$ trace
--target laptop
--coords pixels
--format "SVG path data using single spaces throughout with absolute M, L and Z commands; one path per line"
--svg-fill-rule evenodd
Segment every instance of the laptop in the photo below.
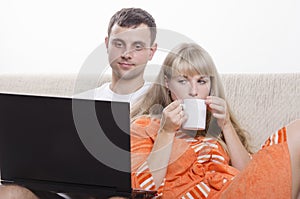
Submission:
M 14 183 L 35 190 L 42 190 L 67 193 L 85 193 L 96 194 L 104 197 L 115 196 L 130 196 L 131 192 L 130 155 L 130 105 L 126 102 L 117 102 L 67 98 L 61 97 L 51 97 L 1 93 L 0 98 L 0 156 L 1 184 Z

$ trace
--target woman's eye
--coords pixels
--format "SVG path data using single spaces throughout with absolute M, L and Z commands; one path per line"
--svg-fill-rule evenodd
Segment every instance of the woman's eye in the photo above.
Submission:
M 188 81 L 186 80 L 178 80 L 179 83 L 184 84 Z
M 207 82 L 204 80 L 198 80 L 198 83 L 201 84 L 205 84 Z

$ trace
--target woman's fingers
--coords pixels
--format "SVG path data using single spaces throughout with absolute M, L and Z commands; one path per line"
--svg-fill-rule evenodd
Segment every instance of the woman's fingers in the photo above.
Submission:
M 223 125 L 229 121 L 229 114 L 227 110 L 227 105 L 225 101 L 221 98 L 213 96 L 208 96 L 206 100 L 206 103 L 214 118 L 215 117 L 217 119 L 218 123 L 218 125 L 222 128 L 225 126 Z
M 178 113 L 180 109 L 180 104 L 182 103 L 181 100 L 176 100 L 174 101 L 168 105 L 165 109 L 168 113 L 169 112 L 176 111 L 176 109 Z
M 180 126 L 185 122 L 187 122 L 185 121 L 189 118 L 188 117 L 187 115 L 183 113 L 183 117 L 182 115 L 180 122 Z
M 222 120 L 226 119 L 226 115 L 222 113 L 223 114 L 217 113 L 212 113 L 213 116 L 218 119 L 224 119 Z
M 163 111 L 163 117 L 161 123 L 162 121 L 163 128 L 165 128 L 165 130 L 177 131 L 180 127 L 182 123 L 182 121 L 183 121 L 187 120 L 184 118 L 186 117 L 184 113 L 181 105 L 182 101 L 180 100 L 176 100 L 169 104 Z
M 226 111 L 224 106 L 223 105 L 211 104 L 209 106 L 212 112 L 215 113 L 225 113 Z
M 216 113 L 221 114 L 221 113 L 226 114 L 226 102 L 222 99 L 218 97 L 212 96 L 208 96 L 206 101 L 206 105 L 207 104 L 209 108 L 212 113 Z
M 166 115 L 167 114 L 169 117 L 173 117 L 180 116 L 180 114 L 183 114 L 182 105 L 181 107 L 181 102 L 180 100 L 176 100 L 166 107 L 164 111 Z

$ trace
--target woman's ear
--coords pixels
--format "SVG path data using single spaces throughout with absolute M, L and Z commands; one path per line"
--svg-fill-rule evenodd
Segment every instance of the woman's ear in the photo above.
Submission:
M 168 80 L 167 76 L 165 75 L 164 74 L 164 78 L 165 86 L 168 90 L 169 89 Z

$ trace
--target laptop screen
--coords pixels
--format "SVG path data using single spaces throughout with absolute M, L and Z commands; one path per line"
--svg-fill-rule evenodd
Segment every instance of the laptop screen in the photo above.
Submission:
M 0 94 L 0 163 L 2 183 L 16 183 L 30 188 L 61 192 L 72 192 L 77 190 L 104 194 L 121 193 L 131 193 L 130 157 L 130 121 L 129 116 L 130 110 L 129 103 L 123 102 L 97 101 L 93 100 L 35 96 L 11 94 Z

